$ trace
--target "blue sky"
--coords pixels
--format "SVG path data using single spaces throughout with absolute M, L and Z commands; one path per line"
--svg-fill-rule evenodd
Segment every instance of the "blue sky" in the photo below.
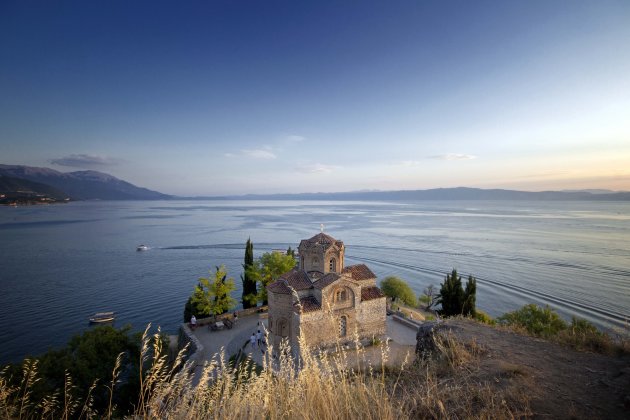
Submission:
M 408 189 L 462 186 L 532 190 L 598 188 L 630 191 L 630 1 L 387 1 L 214 1 L 186 2 L 100 2 L 2 1 L 0 7 L 0 163 L 50 167 L 62 171 L 95 169 L 162 192 L 184 195 Z

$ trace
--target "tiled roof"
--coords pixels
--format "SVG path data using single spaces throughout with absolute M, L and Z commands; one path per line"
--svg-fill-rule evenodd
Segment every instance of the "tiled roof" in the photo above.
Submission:
M 364 301 L 371 300 L 384 297 L 385 296 L 382 291 L 378 287 L 374 286 L 370 287 L 365 287 L 361 289 L 361 300 Z
M 291 294 L 291 290 L 288 286 L 285 280 L 280 279 L 272 283 L 267 286 L 267 290 L 276 293 L 287 294 Z
M 279 280 L 283 279 L 292 287 L 296 290 L 303 290 L 308 289 L 312 287 L 312 283 L 307 274 L 307 273 L 302 270 L 296 269 L 292 270 L 279 276 Z
M 347 266 L 343 269 L 342 274 L 350 274 L 353 280 L 359 281 L 362 280 L 373 279 L 377 277 L 365 264 L 358 264 L 356 265 Z
M 321 310 L 321 305 L 315 297 L 310 296 L 306 297 L 300 299 L 299 304 L 301 305 L 303 313 L 311 312 Z M 299 307 L 297 303 L 293 305 L 298 313 Z
M 343 246 L 343 242 L 332 237 L 322 232 L 308 239 L 302 240 L 300 243 L 299 248 L 310 248 L 318 246 L 322 246 L 324 249 L 328 249 L 330 246 L 334 245 L 340 248 Z
M 325 275 L 315 282 L 314 281 L 313 286 L 319 289 L 322 289 L 331 284 L 340 278 L 338 274 L 330 272 Z

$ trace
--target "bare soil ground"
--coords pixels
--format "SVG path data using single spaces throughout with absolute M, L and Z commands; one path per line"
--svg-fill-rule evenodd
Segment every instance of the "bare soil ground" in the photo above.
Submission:
M 545 340 L 518 334 L 508 330 L 490 327 L 466 319 L 455 319 L 446 322 L 447 330 L 451 331 L 458 341 L 480 349 L 479 363 L 473 374 L 480 383 L 490 383 L 496 392 L 511 389 L 524 393 L 529 399 L 530 408 L 535 418 L 622 419 L 630 419 L 630 355 L 618 357 L 577 351 Z

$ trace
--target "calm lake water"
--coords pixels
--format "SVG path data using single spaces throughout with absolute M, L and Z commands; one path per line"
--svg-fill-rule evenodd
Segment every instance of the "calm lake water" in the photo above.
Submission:
M 37 354 L 65 344 L 71 336 L 88 328 L 87 317 L 97 311 L 117 311 L 116 327 L 128 324 L 140 331 L 150 322 L 173 334 L 182 320 L 183 306 L 199 277 L 207 276 L 214 266 L 224 263 L 237 285 L 235 297 L 240 298 L 240 278 L 245 241 L 251 236 L 256 256 L 272 249 L 296 247 L 301 239 L 317 234 L 321 223 L 325 224 L 325 232 L 346 243 L 346 264 L 365 262 L 380 277 L 399 274 L 419 293 L 429 284 L 438 285 L 453 267 L 466 277 L 470 272 L 478 278 L 477 306 L 495 316 L 531 302 L 556 308 L 565 319 L 575 314 L 606 328 L 623 327 L 630 314 L 630 203 L 568 202 L 515 202 L 463 201 L 396 203 L 372 202 L 258 201 L 148 201 L 140 202 L 78 202 L 65 205 L 0 208 L 0 363 L 20 360 L 28 354 Z M 143 243 L 151 247 L 147 252 L 136 252 L 136 245 Z

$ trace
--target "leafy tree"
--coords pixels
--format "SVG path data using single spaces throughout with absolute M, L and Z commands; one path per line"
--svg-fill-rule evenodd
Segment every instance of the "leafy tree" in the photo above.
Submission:
M 253 245 L 250 238 L 248 238 L 245 249 L 244 264 L 242 265 L 244 272 L 241 277 L 243 287 L 242 298 L 243 309 L 255 307 L 257 303 L 257 292 L 256 279 L 252 277 L 251 270 L 254 264 Z
M 295 258 L 295 250 L 294 250 L 289 246 L 286 252 L 286 255 L 290 256 L 294 258 Z
M 278 252 L 272 252 L 270 253 L 264 253 L 259 259 L 255 261 L 253 265 L 249 271 L 251 276 L 257 280 L 260 284 L 258 299 L 262 301 L 264 306 L 268 303 L 266 287 L 272 282 L 276 280 L 279 276 L 291 270 L 296 264 L 294 257 Z
M 464 291 L 462 287 L 461 278 L 455 269 L 453 269 L 452 273 L 447 275 L 444 282 L 441 286 L 438 301 L 442 307 L 441 314 L 444 316 L 453 316 L 462 314 L 464 299 Z
M 466 316 L 475 316 L 476 308 L 476 279 L 470 274 L 464 291 L 464 300 L 462 308 L 462 314 Z
M 191 302 L 196 308 L 199 314 L 203 316 L 216 315 L 224 313 L 228 311 L 236 305 L 236 301 L 231 297 L 231 293 L 235 288 L 234 282 L 233 278 L 227 278 L 227 271 L 223 265 L 216 268 L 213 280 L 210 278 L 200 278 L 199 283 L 196 287 L 191 297 Z
M 417 299 L 415 294 L 409 285 L 405 281 L 398 277 L 394 276 L 389 276 L 381 281 L 381 288 L 384 294 L 394 299 L 399 299 L 407 305 L 414 307 L 417 305 Z

